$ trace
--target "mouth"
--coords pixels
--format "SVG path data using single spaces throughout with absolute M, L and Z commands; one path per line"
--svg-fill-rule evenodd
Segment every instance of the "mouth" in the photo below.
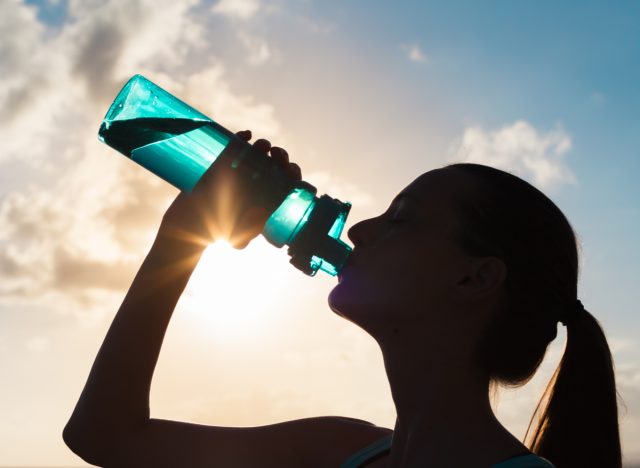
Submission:
M 346 272 L 352 268 L 354 262 L 353 255 L 351 255 L 347 260 L 347 261 L 344 266 L 338 274 L 337 273 L 338 282 L 342 281 L 344 277 Z

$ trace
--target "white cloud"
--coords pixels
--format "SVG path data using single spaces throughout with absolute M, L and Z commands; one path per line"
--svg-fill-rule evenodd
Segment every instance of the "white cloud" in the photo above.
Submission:
M 458 162 L 470 162 L 483 164 L 509 171 L 530 181 L 541 188 L 555 187 L 564 184 L 573 184 L 577 182 L 575 176 L 564 160 L 566 154 L 572 147 L 572 139 L 563 129 L 559 128 L 546 132 L 539 131 L 526 121 L 519 120 L 498 130 L 486 131 L 477 126 L 466 128 L 462 136 L 454 145 L 451 160 Z
M 414 62 L 423 63 L 427 61 L 427 57 L 426 56 L 420 47 L 416 42 L 412 44 L 406 44 L 402 45 L 402 49 L 406 54 L 409 59 Z
M 606 101 L 604 94 L 598 91 L 593 91 L 590 97 L 590 101 L 595 105 L 601 105 L 605 103 Z
M 260 65 L 266 63 L 272 56 L 272 52 L 270 47 L 266 40 L 240 31 L 239 37 L 244 46 L 250 52 L 247 58 L 247 62 L 252 65 Z
M 0 2 L 0 67 L 0 127 L 4 136 L 0 140 L 0 162 L 20 157 L 25 162 L 39 162 L 47 149 L 43 139 L 50 134 L 54 116 L 65 107 L 59 96 L 53 97 L 49 91 L 59 77 L 59 59 L 54 55 L 50 55 L 44 46 L 46 29 L 38 22 L 35 9 L 18 2 Z M 30 123 L 25 125 L 25 119 Z
M 38 22 L 34 9 L 15 2 L 0 2 L 0 51 L 2 55 L 0 81 L 0 165 L 9 161 L 25 163 L 33 182 L 3 193 L 0 201 L 0 304 L 47 305 L 49 309 L 96 315 L 110 309 L 131 280 L 164 210 L 175 190 L 96 140 L 99 121 L 126 78 L 140 71 L 159 84 L 233 130 L 252 128 L 258 135 L 276 138 L 280 129 L 273 107 L 232 89 L 219 62 L 202 51 L 202 18 L 190 11 L 194 2 L 163 2 L 161 9 L 153 0 L 71 1 L 69 5 L 70 20 L 53 34 Z
M 43 352 L 47 350 L 50 346 L 50 342 L 46 337 L 37 336 L 29 339 L 25 342 L 25 346 L 28 351 L 37 353 L 38 352 Z
M 640 447 L 637 436 L 632 435 L 640 432 L 640 367 L 635 359 L 634 361 L 616 361 L 616 387 L 622 399 L 619 403 L 619 420 L 622 432 L 622 442 L 627 460 L 633 459 L 640 460 Z
M 261 8 L 261 4 L 259 0 L 219 0 L 212 8 L 212 12 L 232 18 L 246 20 L 254 16 Z
M 611 350 L 612 354 L 616 355 L 625 352 L 632 351 L 636 348 L 637 344 L 635 340 L 627 338 L 622 338 L 608 337 L 608 343 Z
M 318 189 L 318 195 L 325 193 L 344 202 L 349 202 L 360 207 L 365 207 L 370 205 L 373 201 L 371 195 L 363 191 L 354 184 L 340 180 L 328 172 L 324 171 L 315 172 L 303 174 L 303 178 Z
M 0 96 L 6 99 L 10 89 L 19 83 L 20 73 L 30 72 L 29 62 L 34 58 L 32 52 L 38 53 L 34 46 L 39 43 L 44 32 L 44 27 L 38 23 L 35 10 L 17 2 L 1 2 L 0 7 L 0 34 L 2 38 L 0 42 L 0 74 L 5 85 L 0 91 Z
M 640 365 L 635 362 L 626 361 L 616 362 L 616 384 L 629 410 L 635 410 L 640 409 Z M 635 411 L 633 411 L 634 418 L 640 418 Z
M 337 28 L 337 23 L 331 22 L 326 21 L 301 15 L 293 15 L 292 18 L 299 24 L 303 26 L 306 30 L 311 32 L 315 34 L 323 35 L 327 35 L 333 33 Z
M 223 125 L 233 131 L 249 129 L 257 136 L 269 138 L 276 138 L 280 132 L 280 124 L 275 116 L 275 110 L 272 105 L 258 102 L 251 95 L 234 92 L 225 77 L 222 65 L 216 64 L 208 68 L 193 74 L 187 78 L 181 88 L 180 96 Z

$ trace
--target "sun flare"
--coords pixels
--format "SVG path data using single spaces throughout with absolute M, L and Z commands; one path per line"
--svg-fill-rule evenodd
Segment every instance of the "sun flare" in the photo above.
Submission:
M 204 333 L 213 334 L 217 337 L 234 341 L 254 338 L 269 331 L 281 320 L 282 299 L 286 286 L 287 278 L 293 268 L 287 261 L 288 258 L 283 250 L 275 248 L 260 236 L 252 241 L 250 245 L 241 250 L 234 249 L 227 241 L 218 241 L 207 248 L 191 278 L 182 300 L 186 313 L 192 317 L 193 324 Z

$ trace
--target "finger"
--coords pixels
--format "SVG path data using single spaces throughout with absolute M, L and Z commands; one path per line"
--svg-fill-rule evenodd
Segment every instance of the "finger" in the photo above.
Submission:
M 253 145 L 255 148 L 266 153 L 267 152 L 268 152 L 271 147 L 271 143 L 268 140 L 264 139 L 257 139 Z
M 270 151 L 271 156 L 280 166 L 284 166 L 288 164 L 289 163 L 289 159 L 288 154 L 283 148 L 277 147 L 272 147 Z
M 301 170 L 300 166 L 298 164 L 294 163 L 289 163 L 289 164 L 286 169 L 289 174 L 296 180 L 300 180 L 302 179 Z
M 244 130 L 236 133 L 236 136 L 245 141 L 250 141 L 251 139 L 252 134 L 250 130 Z

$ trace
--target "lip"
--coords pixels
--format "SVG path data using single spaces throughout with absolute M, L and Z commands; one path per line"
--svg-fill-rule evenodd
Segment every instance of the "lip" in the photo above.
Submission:
M 337 276 L 339 282 L 344 278 L 345 274 L 348 270 L 352 269 L 354 262 L 353 254 L 348 257 L 348 258 L 344 266 L 338 274 Z

